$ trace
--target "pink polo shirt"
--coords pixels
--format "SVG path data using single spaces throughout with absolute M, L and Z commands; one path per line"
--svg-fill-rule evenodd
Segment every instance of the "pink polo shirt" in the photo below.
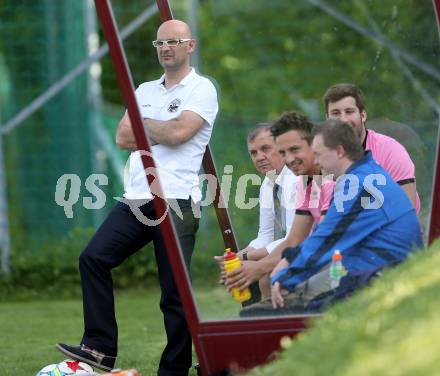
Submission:
M 316 175 L 312 178 L 308 176 L 304 175 L 299 177 L 296 187 L 296 214 L 301 215 L 311 215 L 314 221 L 314 225 L 317 225 L 320 221 L 321 216 L 326 214 L 333 196 L 334 182 L 331 175 L 329 176 Z
M 409 155 L 404 146 L 394 139 L 388 136 L 376 132 L 368 128 L 365 146 L 365 150 L 371 150 L 373 158 L 388 172 L 395 182 L 401 185 L 416 181 L 415 176 L 415 167 Z M 417 192 L 416 195 L 416 212 L 420 213 L 420 200 Z

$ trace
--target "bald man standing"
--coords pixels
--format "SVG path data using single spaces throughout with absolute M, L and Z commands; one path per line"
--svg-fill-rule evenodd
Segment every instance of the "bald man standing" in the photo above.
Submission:
M 154 184 L 149 188 L 140 156 L 142 152 L 137 149 L 129 116 L 126 111 L 119 124 L 116 135 L 116 142 L 119 148 L 132 151 L 129 160 L 129 176 L 124 183 L 124 199 L 118 203 L 98 230 L 79 258 L 79 266 L 83 290 L 84 332 L 80 346 L 57 344 L 59 350 L 70 357 L 106 371 L 113 369 L 117 354 L 117 327 L 115 315 L 111 270 L 148 243 L 153 242 L 158 269 L 161 292 L 160 307 L 164 316 L 164 324 L 168 341 L 161 358 L 157 375 L 187 375 L 191 364 L 192 342 L 180 299 L 175 283 L 159 226 L 161 220 L 156 215 L 152 201 Z M 153 45 L 157 50 L 158 60 L 165 73 L 157 80 L 143 83 L 135 90 L 146 133 L 150 140 L 160 182 L 174 222 L 188 272 L 193 251 L 198 223 L 199 204 L 201 200 L 198 175 L 205 150 L 210 138 L 218 109 L 216 88 L 208 79 L 197 74 L 190 64 L 190 56 L 196 47 L 196 43 L 187 24 L 178 20 L 164 22 L 159 28 Z

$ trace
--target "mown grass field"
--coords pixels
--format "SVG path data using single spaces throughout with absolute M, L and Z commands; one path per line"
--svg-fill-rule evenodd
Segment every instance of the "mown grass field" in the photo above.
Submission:
M 57 363 L 66 358 L 54 348 L 55 343 L 62 342 L 73 344 L 79 343 L 83 327 L 82 310 L 82 303 L 80 299 L 60 300 L 34 300 L 28 301 L 0 303 L 0 376 L 34 376 L 43 366 L 53 363 Z M 166 340 L 163 328 L 162 317 L 158 304 L 160 294 L 159 289 L 120 292 L 116 296 L 116 306 L 119 330 L 119 354 L 116 366 L 122 368 L 136 368 L 144 376 L 156 375 L 157 365 Z M 197 289 L 197 299 L 201 317 L 226 317 L 230 315 L 236 315 L 237 306 L 222 288 L 205 289 Z M 189 375 L 193 376 L 197 374 L 193 369 Z M 192 360 L 196 362 L 195 355 Z
M 335 306 L 313 323 L 313 327 L 290 342 L 286 341 L 286 350 L 279 355 L 278 361 L 252 370 L 249 374 L 254 376 L 265 375 L 275 376 L 307 375 L 437 375 L 440 361 L 440 273 L 437 269 L 440 264 L 440 240 L 428 250 L 421 251 L 396 269 L 388 271 L 370 287 L 361 291 L 354 297 Z M 2 376 L 32 376 L 45 365 L 58 362 L 65 358 L 53 348 L 56 342 L 78 343 L 83 325 L 82 320 L 82 305 L 79 299 L 64 300 L 34 299 L 29 301 L 0 303 L 0 360 Z M 117 366 L 123 368 L 137 368 L 143 376 L 155 375 L 158 362 L 165 340 L 162 323 L 162 316 L 158 307 L 159 289 L 119 292 L 116 297 L 116 304 L 120 335 L 119 340 L 120 345 Z M 221 287 L 196 286 L 197 301 L 201 317 L 212 319 L 236 317 L 239 308 Z

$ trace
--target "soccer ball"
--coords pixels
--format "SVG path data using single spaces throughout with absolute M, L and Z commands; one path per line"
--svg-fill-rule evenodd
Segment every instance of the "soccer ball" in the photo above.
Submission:
M 52 364 L 45 367 L 40 371 L 38 372 L 36 376 L 59 376 L 80 375 L 84 375 L 82 376 L 91 375 L 96 375 L 91 367 L 83 362 L 79 362 L 71 360 L 66 360 L 56 364 Z
M 67 359 L 62 362 L 61 361 L 58 365 L 59 370 L 65 375 L 94 375 L 94 373 L 92 367 L 85 363 Z
M 46 366 L 38 372 L 36 376 L 56 376 L 61 375 L 58 369 L 57 364 L 53 364 Z

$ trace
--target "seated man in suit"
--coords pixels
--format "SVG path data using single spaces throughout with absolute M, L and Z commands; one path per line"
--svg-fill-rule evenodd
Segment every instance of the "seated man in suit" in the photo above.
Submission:
M 283 159 L 278 152 L 271 130 L 272 123 L 259 123 L 249 133 L 247 137 L 247 145 L 250 157 L 257 171 L 265 176 L 260 188 L 259 197 L 259 224 L 257 237 L 250 242 L 245 248 L 237 252 L 237 256 L 241 261 L 258 260 L 266 256 L 282 242 L 290 231 L 295 211 L 295 197 L 297 178 L 285 164 Z M 260 280 L 259 288 L 263 299 L 270 297 L 270 285 L 268 277 Z M 222 280 L 226 281 L 226 275 L 223 264 L 223 256 L 213 256 L 219 265 Z

